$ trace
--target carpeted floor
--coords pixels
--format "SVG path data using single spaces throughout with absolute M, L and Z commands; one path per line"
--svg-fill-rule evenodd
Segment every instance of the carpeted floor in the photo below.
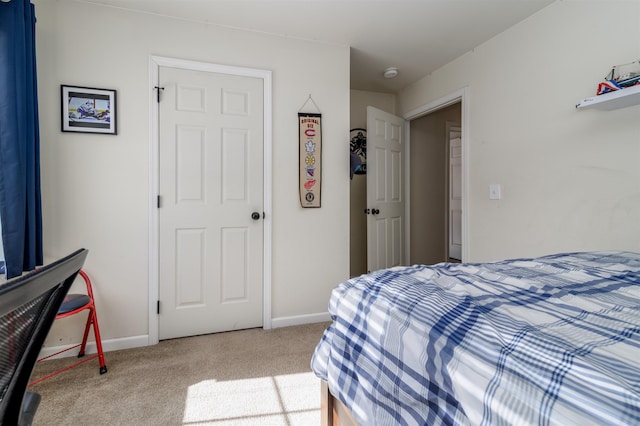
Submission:
M 105 353 L 108 373 L 99 376 L 97 359 L 35 385 L 30 390 L 40 393 L 42 400 L 35 416 L 34 425 L 261 425 L 315 426 L 320 424 L 320 382 L 310 370 L 310 358 L 328 323 L 319 323 L 271 330 L 253 329 L 163 341 L 153 346 Z M 39 363 L 33 373 L 34 380 L 70 361 L 70 358 Z

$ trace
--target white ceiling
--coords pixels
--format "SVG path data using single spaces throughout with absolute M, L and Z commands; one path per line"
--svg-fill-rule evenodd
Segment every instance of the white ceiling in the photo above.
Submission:
M 79 0 L 87 2 L 163 15 L 228 27 L 351 47 L 351 89 L 394 93 L 491 38 L 550 4 L 556 0 Z M 386 79 L 381 75 L 387 67 L 397 67 L 400 73 L 395 79 Z

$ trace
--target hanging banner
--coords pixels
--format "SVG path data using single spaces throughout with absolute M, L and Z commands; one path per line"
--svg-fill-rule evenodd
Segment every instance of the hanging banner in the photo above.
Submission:
M 300 172 L 299 176 L 300 192 L 300 201 L 303 208 L 321 207 L 321 114 L 305 113 L 298 113 L 299 123 L 299 150 Z

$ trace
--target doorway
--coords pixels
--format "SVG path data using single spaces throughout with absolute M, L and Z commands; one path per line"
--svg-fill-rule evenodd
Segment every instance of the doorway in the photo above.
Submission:
M 404 114 L 407 149 L 405 161 L 407 171 L 406 178 L 406 227 L 404 257 L 404 264 L 421 263 L 433 263 L 448 260 L 448 250 L 449 230 L 447 217 L 451 214 L 448 210 L 449 196 L 447 190 L 449 153 L 446 149 L 446 121 L 459 122 L 462 138 L 460 146 L 462 150 L 460 161 L 460 204 L 461 212 L 457 231 L 460 244 L 458 257 L 463 261 L 467 258 L 468 246 L 467 242 L 468 227 L 467 223 L 466 194 L 468 171 L 464 156 L 468 138 L 468 88 L 462 88 L 432 102 L 420 106 Z M 368 244 L 366 224 L 366 175 L 354 175 L 351 182 L 350 215 L 350 275 L 357 276 L 367 272 L 366 248 Z M 445 115 L 441 127 L 440 151 L 431 156 L 424 152 L 429 147 L 419 146 L 420 141 L 411 125 L 414 121 L 422 119 L 429 120 L 429 116 L 437 117 L 441 114 Z M 395 100 L 380 99 L 379 94 L 354 91 L 352 97 L 351 126 L 362 127 L 366 119 L 366 105 L 375 105 L 379 108 L 393 113 Z M 439 224 L 436 229 L 425 229 L 424 222 L 425 216 L 438 216 Z M 428 193 L 424 189 L 438 179 L 440 183 L 430 201 Z M 436 236 L 437 246 L 427 247 L 425 233 L 431 233 Z M 438 178 L 430 178 L 429 173 L 438 173 Z M 428 166 L 430 159 L 437 160 L 432 167 Z
M 271 73 L 266 71 L 156 57 L 150 60 L 151 82 L 151 120 L 150 271 L 149 345 L 161 339 L 259 326 L 270 328 L 271 199 Z M 213 218 L 220 223 L 199 222 Z M 195 116 L 216 115 L 202 120 Z M 241 318 L 234 317 L 236 312 L 241 312 Z M 162 318 L 166 314 L 172 318 Z
M 432 264 L 449 260 L 453 258 L 460 260 L 460 253 L 450 254 L 452 215 L 450 211 L 451 183 L 450 150 L 448 144 L 449 128 L 461 122 L 461 101 L 410 121 L 410 143 L 411 155 L 409 159 L 410 217 L 410 256 L 408 263 Z

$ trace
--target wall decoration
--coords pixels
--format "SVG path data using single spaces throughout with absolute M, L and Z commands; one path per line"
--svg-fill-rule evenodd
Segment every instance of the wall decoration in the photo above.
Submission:
M 360 164 L 355 166 L 353 173 L 358 174 L 366 174 L 366 156 L 367 130 L 363 128 L 354 128 L 350 130 L 350 151 L 355 154 L 359 156 L 360 160 Z
M 321 207 L 321 145 L 322 141 L 321 134 L 321 114 L 317 113 L 302 113 L 298 112 L 299 128 L 299 149 L 300 171 L 299 178 L 300 190 L 300 201 L 303 208 L 316 207 Z
M 61 85 L 61 92 L 62 112 L 61 116 L 62 122 L 61 131 L 66 132 L 98 133 L 116 135 L 117 131 L 116 110 L 116 90 Z

